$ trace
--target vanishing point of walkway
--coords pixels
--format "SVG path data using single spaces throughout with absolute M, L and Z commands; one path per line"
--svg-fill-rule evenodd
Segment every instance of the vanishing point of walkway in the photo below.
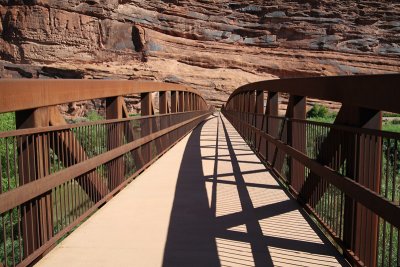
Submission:
M 287 195 L 227 120 L 221 114 L 209 118 L 169 151 L 115 197 L 92 216 L 39 262 L 36 266 L 293 266 L 340 266 L 346 264 L 330 243 L 315 227 L 303 212 L 298 204 Z

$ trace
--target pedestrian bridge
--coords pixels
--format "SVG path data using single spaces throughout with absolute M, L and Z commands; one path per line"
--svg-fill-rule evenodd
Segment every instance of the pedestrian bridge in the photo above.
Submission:
M 400 216 L 400 134 L 382 131 L 382 111 L 400 114 L 399 75 L 308 78 L 267 81 L 245 85 L 234 91 L 220 112 L 210 106 L 196 90 L 178 84 L 125 81 L 53 80 L 0 80 L 0 113 L 15 112 L 15 130 L 0 133 L 1 181 L 0 196 L 0 266 L 314 266 L 398 266 L 400 262 L 399 238 Z M 100 98 L 105 108 L 106 120 L 68 124 L 59 112 L 57 105 Z M 341 107 L 333 124 L 306 120 L 306 102 L 315 99 L 337 102 Z M 141 100 L 141 116 L 129 116 L 124 99 L 137 95 Z M 287 100 L 285 116 L 278 114 L 279 104 Z

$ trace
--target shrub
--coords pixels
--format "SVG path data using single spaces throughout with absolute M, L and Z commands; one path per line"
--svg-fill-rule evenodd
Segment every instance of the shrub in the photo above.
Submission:
M 323 118 L 330 117 L 331 115 L 327 107 L 318 104 L 314 104 L 314 105 L 307 113 L 307 117 L 310 118 Z
M 0 132 L 5 131 L 15 130 L 15 114 L 14 112 L 10 112 L 8 113 L 4 113 L 0 114 Z
M 97 111 L 93 110 L 91 111 L 89 111 L 86 115 L 87 120 L 89 121 L 93 121 L 104 120 L 104 116 L 103 118 L 100 114 L 99 115 Z

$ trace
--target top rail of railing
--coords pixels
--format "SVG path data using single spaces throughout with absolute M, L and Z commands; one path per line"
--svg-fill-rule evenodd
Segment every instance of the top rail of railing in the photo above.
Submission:
M 170 91 L 187 92 L 192 93 L 199 96 L 204 104 L 207 103 L 198 91 L 188 86 L 177 84 L 160 82 L 121 80 L 40 80 L 32 80 L 2 79 L 0 82 L 0 113 L 14 111 L 44 107 L 73 102 L 94 99 L 120 96 L 143 93 Z
M 227 104 L 236 95 L 247 91 L 262 90 L 272 92 L 276 92 L 287 93 L 291 95 L 304 96 L 317 99 L 338 102 L 344 104 L 378 110 L 381 110 L 396 113 L 400 113 L 400 107 L 399 103 L 400 95 L 400 74 L 384 74 L 380 75 L 368 75 L 346 76 L 319 77 L 303 78 L 283 79 L 262 81 L 244 85 L 235 90 L 228 99 Z M 383 99 L 382 96 L 388 96 Z

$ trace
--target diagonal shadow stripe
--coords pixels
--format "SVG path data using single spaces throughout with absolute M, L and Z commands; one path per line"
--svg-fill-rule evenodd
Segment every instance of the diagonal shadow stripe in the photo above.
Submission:
M 250 153 L 240 154 L 236 153 L 236 155 L 241 156 L 245 156 L 254 155 L 254 153 Z M 214 159 L 214 156 L 205 156 L 203 157 L 201 158 L 203 159 Z M 220 155 L 218 156 L 219 158 L 224 157 L 230 157 L 229 153 L 228 155 Z
M 263 236 L 262 239 L 263 245 L 265 248 L 270 246 L 273 247 L 285 249 L 289 250 L 305 252 L 306 253 L 323 255 L 332 256 L 331 250 L 327 248 L 327 246 L 323 243 L 316 243 L 307 241 L 290 239 L 268 236 Z M 243 242 L 250 242 L 254 237 L 250 234 L 234 231 L 228 230 L 223 231 L 219 231 L 217 237 L 232 240 Z
M 244 171 L 240 172 L 243 174 L 241 175 L 245 174 L 249 174 L 262 173 L 266 172 L 266 169 L 260 169 L 258 170 L 254 170 Z M 232 173 L 223 173 L 221 174 L 217 174 L 217 177 L 227 177 L 235 175 Z M 204 177 L 205 179 L 209 179 L 214 177 L 214 175 L 205 175 Z
M 245 183 L 246 187 L 251 187 L 267 189 L 280 189 L 280 186 L 278 185 L 269 185 L 263 184 L 249 183 Z M 215 182 L 221 184 L 237 185 L 237 183 L 233 181 L 227 181 L 221 180 L 215 181 L 212 179 L 206 179 L 206 182 Z M 218 175 L 217 177 L 219 177 Z
M 262 163 L 253 161 L 248 161 L 239 160 L 236 162 L 240 163 L 251 164 L 263 165 L 264 166 Z M 219 161 L 227 162 L 231 162 L 231 160 L 227 159 L 219 159 Z M 203 159 L 206 160 L 215 160 L 213 159 Z
M 241 174 L 240 167 L 234 150 L 223 118 L 221 117 L 221 122 L 223 127 L 229 153 L 231 156 L 231 162 L 235 180 L 237 184 L 237 189 L 239 196 L 240 202 L 243 210 L 242 213 L 243 217 L 252 218 L 253 214 L 254 207 L 252 203 L 251 198 L 245 184 L 244 178 Z M 249 234 L 253 237 L 249 241 L 254 260 L 255 266 L 273 266 L 273 264 L 271 256 L 265 247 L 265 244 L 262 239 L 263 233 L 260 225 L 258 221 L 250 219 L 245 221 L 246 226 Z
M 259 220 L 279 215 L 299 209 L 298 206 L 289 199 L 287 200 L 276 203 L 271 204 L 256 208 L 253 208 L 254 218 L 255 220 Z M 239 225 L 245 224 L 248 219 L 245 216 L 244 211 L 233 213 L 227 215 L 221 216 L 216 218 L 216 223 L 218 228 L 220 229 L 233 227 Z

